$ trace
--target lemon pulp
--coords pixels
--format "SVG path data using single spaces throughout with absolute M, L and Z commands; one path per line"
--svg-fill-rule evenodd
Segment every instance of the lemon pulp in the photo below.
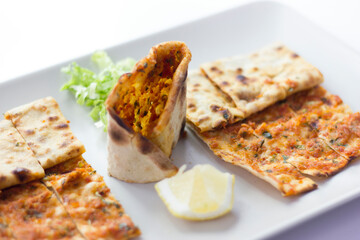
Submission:
M 170 178 L 165 179 L 155 185 L 155 187 L 160 197 L 172 214 L 178 217 L 191 220 L 204 220 L 216 218 L 225 214 L 231 210 L 233 203 L 233 194 L 234 176 L 228 173 L 222 173 L 210 165 L 197 165 L 191 170 L 184 172 L 184 167 L 181 168 L 178 174 Z

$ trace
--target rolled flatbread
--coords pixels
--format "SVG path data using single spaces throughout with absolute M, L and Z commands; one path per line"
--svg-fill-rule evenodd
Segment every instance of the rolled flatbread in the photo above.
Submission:
M 109 153 L 108 160 L 108 167 L 110 175 L 122 180 L 130 182 L 153 182 L 175 174 L 178 170 L 171 162 L 169 157 L 179 138 L 181 132 L 185 125 L 186 99 L 186 81 L 188 65 L 191 59 L 191 54 L 185 43 L 172 41 L 159 44 L 151 49 L 149 55 L 138 62 L 131 73 L 123 74 L 108 97 L 106 104 L 109 119 L 108 130 L 108 149 Z

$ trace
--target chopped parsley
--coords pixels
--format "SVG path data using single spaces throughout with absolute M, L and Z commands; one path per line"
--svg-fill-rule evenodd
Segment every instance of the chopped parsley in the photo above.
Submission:
M 287 163 L 287 160 L 290 158 L 288 156 L 284 155 L 282 155 L 282 157 L 284 161 L 282 162 Z
M 306 149 L 305 148 L 304 145 L 295 145 L 295 148 L 302 150 Z
M 262 133 L 263 136 L 269 139 L 272 139 L 272 136 L 269 132 L 265 131 Z

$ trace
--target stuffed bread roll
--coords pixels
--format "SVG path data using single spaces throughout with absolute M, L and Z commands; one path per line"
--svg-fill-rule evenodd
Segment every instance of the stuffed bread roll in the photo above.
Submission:
M 148 56 L 139 61 L 135 66 L 132 72 L 122 75 L 107 99 L 106 104 L 109 119 L 108 128 L 108 168 L 110 175 L 124 181 L 141 183 L 157 181 L 175 174 L 177 170 L 169 158 L 173 149 L 176 144 L 185 125 L 186 105 L 186 82 L 188 65 L 191 59 L 191 53 L 183 42 L 172 41 L 162 43 L 152 48 Z

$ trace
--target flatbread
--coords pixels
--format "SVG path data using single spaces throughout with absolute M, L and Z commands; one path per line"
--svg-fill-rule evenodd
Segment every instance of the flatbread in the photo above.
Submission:
M 12 234 L 13 239 L 28 239 L 30 240 L 45 239 L 83 240 L 84 239 L 76 227 L 74 223 L 54 194 L 49 190 L 39 181 L 34 181 L 29 183 L 13 187 L 5 190 L 0 194 L 0 217 L 6 224 L 6 228 L 8 233 Z
M 241 110 L 237 109 L 235 105 L 230 98 L 219 89 L 212 83 L 199 71 L 194 70 L 190 72 L 189 71 L 187 87 L 187 111 L 186 116 L 188 121 L 201 131 L 206 131 L 237 122 L 240 119 L 244 119 L 244 114 Z
M 14 128 L 12 123 L 8 120 L 1 120 L 0 125 L 0 189 L 2 189 L 15 185 L 28 182 L 33 180 L 42 178 L 44 175 L 44 171 L 37 160 L 32 152 L 16 129 Z
M 46 177 L 42 180 L 46 185 L 52 188 L 56 192 L 65 208 L 73 220 L 80 232 L 89 240 L 114 239 L 127 239 L 140 235 L 140 230 L 134 224 L 129 216 L 125 212 L 121 205 L 110 192 L 110 190 L 106 185 L 102 177 L 80 156 L 51 168 L 46 171 Z
M 45 169 L 80 155 L 86 151 L 83 145 L 73 134 L 69 126 L 69 121 L 67 121 L 61 112 L 58 104 L 53 97 L 46 97 L 10 110 L 5 113 L 5 118 L 11 120 L 15 127 L 17 129 L 33 152 L 43 168 Z
M 343 157 L 326 144 L 319 136 L 317 131 L 313 130 L 302 115 L 295 115 L 288 119 L 279 118 L 278 120 L 271 122 L 264 122 L 259 125 L 253 125 L 256 136 L 265 136 L 266 140 L 263 146 L 267 148 L 267 155 L 271 156 L 275 154 L 280 154 L 284 161 L 289 163 L 298 169 L 302 173 L 313 176 L 329 176 L 335 174 L 347 165 L 349 161 Z M 278 105 L 284 105 L 281 107 L 289 106 L 286 102 Z M 270 112 L 266 109 L 262 112 L 265 115 Z M 246 121 L 251 121 L 251 118 Z
M 282 44 L 277 43 L 266 47 L 252 54 L 244 56 L 238 56 L 221 59 L 213 62 L 202 64 L 201 69 L 205 75 L 225 93 L 231 98 L 240 111 L 244 112 L 245 118 L 283 99 L 292 94 L 315 86 L 323 82 L 323 77 L 319 70 L 317 69 L 298 55 Z
M 4 214 L 5 213 L 0 212 L 0 239 L 7 240 L 15 240 L 15 238 L 11 229 L 9 226 L 9 222 L 6 218 Z M 1 195 L 1 191 L 0 193 Z
M 289 99 L 289 103 L 297 114 L 302 117 L 311 128 L 318 133 L 319 137 L 324 140 L 327 144 L 339 154 L 350 161 L 360 157 L 360 113 L 353 113 L 348 105 L 344 104 L 339 96 L 330 94 L 325 89 L 318 87 L 303 93 L 296 94 Z
M 124 181 L 141 183 L 157 181 L 175 174 L 178 170 L 171 162 L 169 157 L 178 140 L 181 133 L 185 126 L 186 98 L 186 81 L 188 65 L 191 59 L 191 54 L 185 43 L 172 41 L 163 43 L 153 47 L 148 56 L 138 62 L 131 73 L 122 75 L 108 97 L 106 103 L 109 118 L 108 131 L 108 168 L 110 175 Z
M 223 129 L 205 132 L 195 131 L 214 153 L 225 161 L 242 167 L 273 185 L 282 192 L 285 196 L 297 194 L 315 188 L 315 184 L 299 173 L 313 176 L 326 177 L 333 175 L 346 167 L 350 161 L 360 156 L 360 113 L 353 113 L 348 106 L 344 104 L 338 96 L 331 94 L 321 87 L 317 86 L 309 90 L 297 93 L 283 101 L 277 103 L 251 116 L 244 121 L 227 126 Z M 284 180 L 280 181 L 274 181 L 279 173 L 280 168 Z
M 351 161 L 356 159 L 360 157 L 360 114 L 359 112 L 353 113 L 342 119 L 333 120 L 326 123 L 326 121 L 320 121 L 319 128 L 321 136 L 330 146 L 332 148 L 340 154 Z
M 277 189 L 285 196 L 295 195 L 318 188 L 316 184 L 313 180 L 304 176 L 293 166 L 289 163 L 285 162 L 280 154 L 272 155 L 268 155 L 268 152 L 264 145 L 265 141 L 266 141 L 264 137 L 257 137 L 254 133 L 254 131 L 251 126 L 241 123 L 237 123 L 224 129 L 222 129 L 200 133 L 201 132 L 196 132 L 199 137 L 204 141 L 215 154 L 226 162 L 243 168 L 274 186 Z

